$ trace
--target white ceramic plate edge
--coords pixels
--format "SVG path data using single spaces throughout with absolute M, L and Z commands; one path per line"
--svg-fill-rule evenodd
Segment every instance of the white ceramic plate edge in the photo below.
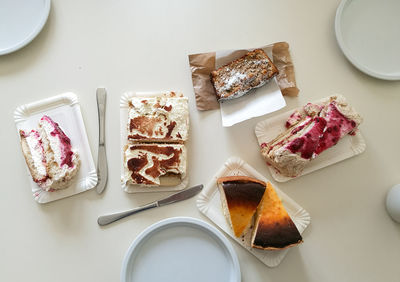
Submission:
M 239 261 L 237 256 L 231 244 L 216 228 L 209 224 L 199 219 L 188 217 L 174 217 L 172 218 L 165 219 L 155 223 L 148 227 L 139 234 L 134 240 L 131 244 L 126 253 L 124 257 L 121 271 L 120 282 L 127 282 L 125 278 L 127 274 L 127 270 L 130 256 L 132 255 L 136 247 L 138 247 L 140 243 L 152 234 L 161 228 L 173 224 L 184 223 L 192 225 L 193 227 L 200 228 L 210 233 L 221 242 L 228 252 L 231 258 L 233 263 L 234 275 L 234 280 L 230 282 L 241 282 L 241 275 Z
M 361 71 L 373 77 L 385 80 L 400 80 L 400 75 L 390 75 L 372 70 L 372 69 L 368 68 L 358 61 L 352 55 L 350 51 L 346 46 L 342 33 L 341 28 L 342 18 L 343 12 L 346 7 L 352 0 L 342 0 L 339 5 L 336 12 L 334 28 L 335 28 L 335 33 L 338 44 L 341 50 L 347 59 L 357 68 Z
M 40 33 L 44 26 L 47 21 L 50 12 L 51 6 L 51 0 L 44 0 L 45 4 L 41 20 L 40 21 L 36 28 L 30 33 L 28 37 L 16 44 L 5 49 L 0 50 L 0 55 L 5 55 L 16 51 L 26 46 L 27 45 Z

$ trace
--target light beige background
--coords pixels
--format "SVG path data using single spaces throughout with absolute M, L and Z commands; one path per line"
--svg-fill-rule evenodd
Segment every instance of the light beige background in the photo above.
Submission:
M 0 281 L 118 281 L 123 257 L 134 238 L 149 225 L 167 217 L 188 216 L 205 219 L 197 210 L 194 199 L 143 213 L 101 229 L 96 223 L 97 215 L 137 206 L 164 196 L 170 193 L 130 195 L 123 192 L 119 184 L 119 97 L 125 91 L 181 90 L 189 96 L 191 115 L 191 139 L 189 143 L 189 162 L 190 184 L 206 183 L 226 159 L 233 154 L 241 157 L 269 178 L 269 173 L 259 154 L 254 131 L 255 124 L 266 117 L 257 118 L 229 128 L 222 128 L 219 111 L 198 112 L 195 107 L 187 56 L 190 53 L 259 46 L 278 41 L 290 42 L 300 94 L 299 98 L 285 98 L 288 105 L 282 112 L 333 93 L 342 93 L 366 119 L 360 127 L 367 143 L 367 150 L 361 155 L 278 186 L 307 210 L 312 216 L 311 224 L 304 233 L 304 244 L 291 250 L 279 266 L 272 269 L 265 266 L 249 253 L 232 241 L 240 260 L 243 281 L 400 281 L 400 225 L 392 221 L 385 212 L 384 199 L 389 188 L 400 181 L 398 108 L 400 101 L 400 83 L 383 81 L 368 77 L 353 67 L 344 57 L 336 44 L 333 27 L 338 0 L 322 1 L 114 1 L 99 0 L 75 1 L 53 0 L 49 19 L 44 29 L 32 43 L 18 52 L 0 57 L 0 108 L 1 130 L 0 162 L 1 180 L 0 213 L 2 217 L 0 236 Z M 38 205 L 32 198 L 23 158 L 19 146 L 12 114 L 16 106 L 64 92 L 73 91 L 79 95 L 92 153 L 97 156 L 97 116 L 95 88 L 104 85 L 108 90 L 106 136 L 110 175 L 107 190 L 100 196 L 92 191 L 46 205 Z

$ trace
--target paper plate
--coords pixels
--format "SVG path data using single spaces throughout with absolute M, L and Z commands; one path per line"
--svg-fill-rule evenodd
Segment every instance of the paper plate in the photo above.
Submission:
M 91 189 L 96 186 L 98 179 L 96 168 L 92 156 L 81 112 L 78 98 L 76 94 L 69 92 L 17 107 L 14 113 L 14 119 L 19 137 L 19 130 L 30 130 L 36 128 L 40 119 L 44 115 L 48 115 L 58 122 L 62 128 L 70 138 L 73 146 L 78 152 L 80 157 L 81 163 L 80 169 L 69 187 L 64 189 L 58 190 L 51 192 L 42 189 L 33 181 L 27 166 L 27 173 L 29 176 L 32 193 L 34 198 L 37 202 L 42 204 L 68 197 Z
M 228 240 L 215 228 L 209 224 L 197 219 L 186 217 L 177 217 L 163 220 L 150 226 L 141 233 L 134 241 L 128 250 L 123 261 L 121 276 L 121 282 L 139 282 L 143 281 L 148 282 L 159 281 L 184 282 L 188 281 L 195 282 L 237 282 L 241 281 L 240 267 L 237 256 Z
M 20 49 L 29 43 L 39 34 L 46 22 L 50 11 L 50 0 L 0 0 L 0 55 L 2 55 L 10 53 Z
M 230 225 L 226 219 L 222 209 L 220 196 L 216 182 L 218 178 L 227 176 L 240 175 L 252 177 L 266 182 L 270 181 L 239 157 L 230 157 L 223 165 L 201 192 L 197 200 L 197 205 L 198 209 L 234 240 L 262 262 L 269 267 L 277 267 L 291 249 L 277 250 L 262 250 L 251 247 L 251 238 L 252 232 L 247 232 L 244 236 L 238 237 L 235 236 Z M 284 206 L 300 233 L 302 234 L 311 221 L 310 214 L 296 202 L 274 185 L 274 187 Z
M 343 0 L 338 7 L 335 20 L 335 27 L 336 37 L 339 45 L 344 54 L 353 65 L 363 72 L 374 77 L 387 80 L 400 80 L 400 58 L 399 54 L 400 46 L 400 38 L 399 34 L 400 20 L 398 14 L 400 10 L 400 1 L 396 0 L 384 0 L 380 1 L 372 0 Z

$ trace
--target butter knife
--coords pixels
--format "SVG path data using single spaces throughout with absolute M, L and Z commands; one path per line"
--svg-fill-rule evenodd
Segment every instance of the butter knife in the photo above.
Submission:
M 112 214 L 100 216 L 97 221 L 100 226 L 107 225 L 118 220 L 134 214 L 152 208 L 164 206 L 170 204 L 184 200 L 188 199 L 194 196 L 202 190 L 203 186 L 204 185 L 200 184 L 184 190 L 179 192 L 160 200 L 147 204 L 146 205 L 129 210 Z
M 99 142 L 98 153 L 97 172 L 99 180 L 96 188 L 97 193 L 100 194 L 102 193 L 106 186 L 108 175 L 107 166 L 107 162 L 105 146 L 105 118 L 106 96 L 106 88 L 98 88 L 96 92 L 97 104 L 98 109 L 99 131 Z

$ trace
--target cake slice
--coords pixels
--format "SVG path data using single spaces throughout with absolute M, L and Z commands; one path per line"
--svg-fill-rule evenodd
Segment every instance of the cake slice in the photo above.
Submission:
M 229 176 L 227 177 L 222 177 L 217 180 L 217 184 L 220 192 L 221 201 L 224 213 L 233 230 L 236 237 L 242 235 L 251 224 L 253 216 L 254 215 L 266 189 L 266 183 L 256 179 L 245 176 Z
M 40 119 L 38 130 L 31 130 L 28 134 L 21 130 L 20 133 L 22 150 L 33 180 L 45 191 L 52 191 L 65 188 L 69 186 L 73 178 L 78 172 L 80 165 L 80 161 L 79 156 L 76 151 L 72 148 L 71 141 L 57 123 L 53 121 L 50 117 L 45 115 Z
M 341 138 L 348 134 L 352 134 L 357 128 L 362 121 L 361 116 L 348 104 L 343 96 L 335 95 L 327 98 L 316 104 L 310 103 L 306 104 L 301 111 L 294 112 L 288 119 L 286 123 L 289 128 L 270 142 L 261 144 L 261 153 L 268 164 L 270 164 L 284 176 L 295 177 L 299 175 L 310 161 L 327 149 L 338 143 Z
M 216 93 L 217 99 L 221 101 L 241 97 L 252 89 L 260 87 L 267 83 L 272 78 L 278 74 L 278 71 L 276 67 L 262 49 L 256 49 L 249 52 L 240 58 L 211 72 L 210 77 Z
M 253 230 L 252 239 L 251 243 L 252 247 L 267 250 L 280 250 L 294 246 L 302 242 L 302 238 L 297 228 L 288 214 L 272 185 L 268 181 L 266 190 L 261 202 L 257 210 L 257 215 L 254 229 Z
M 137 144 L 127 145 L 124 155 L 124 173 L 123 182 L 126 184 L 137 184 L 145 186 L 170 186 L 180 184 L 186 175 L 186 147 L 182 144 L 154 144 L 146 143 L 144 144 Z
M 22 130 L 19 131 L 20 134 L 21 146 L 25 160 L 33 180 L 41 187 L 47 187 L 51 185 L 49 177 L 47 173 L 47 165 L 45 153 L 40 135 L 38 131 L 32 130 L 28 133 Z
M 129 102 L 128 140 L 135 142 L 155 142 L 182 143 L 188 139 L 189 121 L 188 101 L 187 97 L 170 97 L 159 96 L 155 97 L 132 97 Z

